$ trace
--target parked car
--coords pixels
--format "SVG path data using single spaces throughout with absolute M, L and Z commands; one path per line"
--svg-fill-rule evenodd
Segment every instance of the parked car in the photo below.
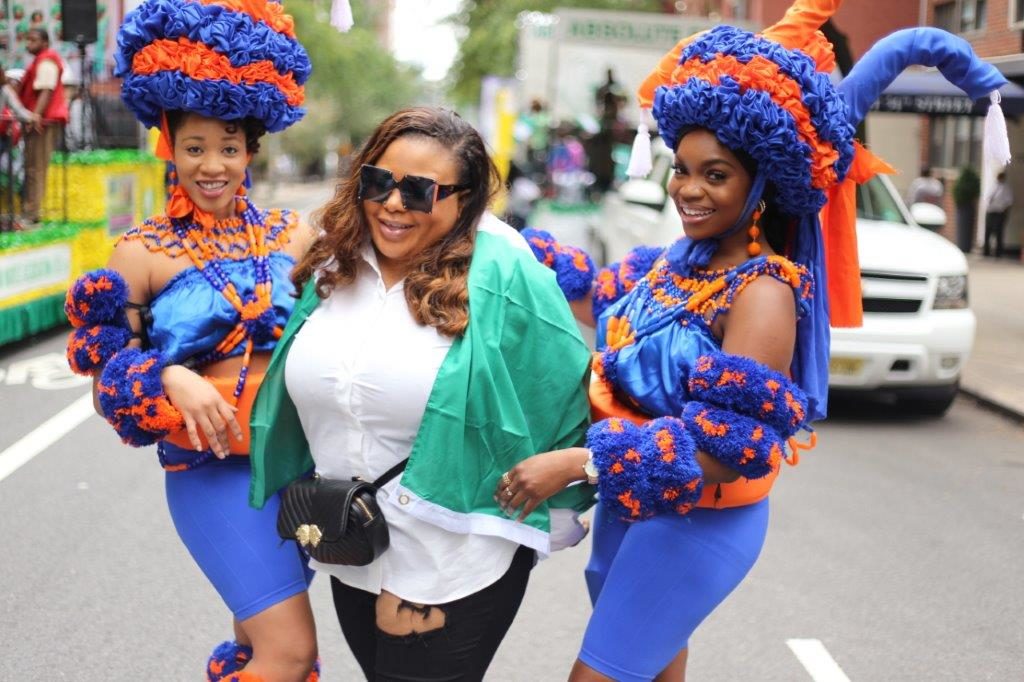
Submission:
M 967 260 L 956 246 L 920 223 L 936 228 L 945 223 L 945 214 L 940 207 L 920 203 L 908 210 L 887 177 L 878 176 L 857 188 L 857 229 L 865 323 L 859 328 L 832 330 L 830 386 L 834 391 L 884 394 L 896 397 L 905 408 L 920 414 L 943 415 L 957 394 L 960 373 L 972 349 L 976 322 L 967 300 Z M 615 262 L 637 245 L 669 244 L 681 234 L 681 221 L 665 189 L 672 165 L 672 155 L 663 144 L 655 147 L 654 169 L 649 180 L 628 180 L 617 192 L 606 195 L 600 216 L 593 224 L 592 253 L 605 262 Z

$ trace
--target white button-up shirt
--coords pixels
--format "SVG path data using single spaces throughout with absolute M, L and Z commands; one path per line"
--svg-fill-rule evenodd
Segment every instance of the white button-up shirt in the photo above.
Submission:
M 337 289 L 314 310 L 296 336 L 285 364 L 286 389 L 296 406 L 318 473 L 325 478 L 346 479 L 356 476 L 372 481 L 410 454 L 435 378 L 452 342 L 432 327 L 418 325 L 407 308 L 402 281 L 386 290 L 372 246 L 366 247 L 353 284 Z M 333 575 L 347 585 L 377 594 L 385 590 L 414 603 L 439 604 L 465 597 L 493 584 L 508 570 L 517 544 L 499 537 L 453 533 L 402 512 L 401 498 L 397 505 L 384 503 L 398 485 L 399 475 L 378 491 L 378 500 L 388 522 L 391 546 L 379 559 L 363 567 L 311 563 L 314 569 Z M 529 248 L 510 227 L 484 219 L 480 230 L 498 229 L 518 240 L 517 248 Z

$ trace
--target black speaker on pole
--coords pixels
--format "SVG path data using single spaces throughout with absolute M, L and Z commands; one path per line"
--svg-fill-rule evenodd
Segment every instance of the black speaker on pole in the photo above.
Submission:
M 95 43 L 98 38 L 98 31 L 97 0 L 65 0 L 62 4 L 63 40 L 81 45 Z M 51 36 L 51 43 L 57 40 L 58 36 Z

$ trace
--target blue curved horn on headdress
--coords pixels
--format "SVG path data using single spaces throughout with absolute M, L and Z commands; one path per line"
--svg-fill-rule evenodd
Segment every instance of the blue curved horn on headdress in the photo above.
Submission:
M 898 31 L 880 40 L 867 51 L 837 88 L 849 106 L 849 123 L 858 125 L 885 88 L 908 66 L 919 65 L 938 68 L 945 78 L 961 89 L 972 99 L 978 99 L 1009 83 L 994 66 L 981 60 L 966 40 L 939 29 L 924 27 Z

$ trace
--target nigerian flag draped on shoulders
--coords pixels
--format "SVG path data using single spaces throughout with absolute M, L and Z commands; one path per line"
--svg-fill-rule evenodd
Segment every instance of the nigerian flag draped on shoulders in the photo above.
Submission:
M 590 418 L 586 387 L 591 356 L 551 271 L 537 262 L 527 247 L 514 245 L 521 238 L 504 225 L 492 226 L 486 217 L 477 234 L 468 278 L 470 323 L 464 335 L 455 339 L 436 377 L 411 454 L 396 494 L 387 500 L 414 516 L 454 532 L 500 536 L 547 554 L 550 550 L 551 508 L 570 508 L 581 512 L 593 503 L 594 489 L 586 485 L 573 486 L 548 500 L 521 523 L 506 517 L 492 496 L 501 474 L 533 454 L 582 444 Z M 274 354 L 253 410 L 251 505 L 261 508 L 271 494 L 312 470 L 314 465 L 296 410 L 285 388 L 284 365 L 293 337 L 319 303 L 314 287 L 307 284 Z

